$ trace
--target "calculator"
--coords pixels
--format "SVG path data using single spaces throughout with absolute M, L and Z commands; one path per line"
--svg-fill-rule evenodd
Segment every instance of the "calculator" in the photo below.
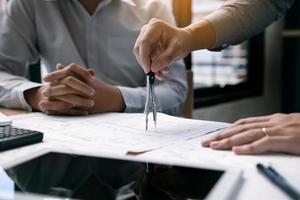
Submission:
M 8 126 L 0 126 L 0 151 L 2 151 L 12 149 L 18 147 L 40 142 L 43 140 L 43 133 L 36 131 L 25 129 L 14 127 L 10 125 L 6 125 Z

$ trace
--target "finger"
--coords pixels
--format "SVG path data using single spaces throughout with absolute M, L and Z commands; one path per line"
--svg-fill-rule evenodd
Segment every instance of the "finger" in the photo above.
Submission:
M 75 64 L 72 64 L 60 70 L 56 71 L 50 73 L 44 77 L 44 81 L 49 82 L 55 81 L 56 80 L 60 80 L 68 76 L 72 76 L 73 74 L 74 73 L 79 76 L 85 80 L 88 80 L 93 79 L 93 76 L 91 76 L 87 69 L 86 69 Z
M 55 86 L 61 84 L 61 80 L 63 80 L 65 78 L 69 77 L 73 77 L 79 80 L 84 81 L 84 79 L 83 79 L 79 76 L 73 72 L 71 71 L 65 71 L 65 72 L 62 70 L 61 69 L 59 73 L 64 73 L 63 78 L 51 81 L 51 83 L 49 80 L 49 82 L 51 86 Z M 45 81 L 48 80 L 48 77 L 51 76 L 52 73 L 54 73 L 58 72 L 57 70 L 56 72 L 51 72 L 50 74 L 46 75 L 46 77 L 44 79 Z
M 262 138 L 266 136 L 261 130 L 262 129 L 253 129 L 242 133 L 219 141 L 211 142 L 210 146 L 212 149 L 221 150 L 231 149 L 234 146 L 240 146 L 242 145 L 251 143 Z
M 140 53 L 139 55 L 140 47 L 139 49 L 140 42 L 143 37 L 143 35 L 147 26 L 148 25 L 144 25 L 141 29 L 140 33 L 135 43 L 133 51 L 136 58 L 140 66 L 142 66 L 143 69 L 145 73 L 147 73 L 143 67 L 140 59 Z
M 162 39 L 161 36 L 162 30 L 161 26 L 163 22 L 157 19 L 151 19 L 148 25 L 146 25 L 139 39 L 138 44 L 138 48 L 139 52 L 138 53 L 140 62 L 146 74 L 147 73 L 151 70 L 151 62 L 152 54 L 156 55 L 157 53 L 158 52 L 154 52 L 159 49 L 159 44 L 163 41 L 159 41 Z
M 60 96 L 72 94 L 86 96 L 84 97 L 89 97 L 92 95 L 86 95 L 86 94 L 72 88 L 65 85 L 58 85 L 56 86 L 50 87 L 46 89 L 43 91 L 43 95 L 46 97 L 53 98 Z
M 62 64 L 58 63 L 56 67 L 56 70 L 60 70 L 64 68 L 64 66 Z
M 43 79 L 45 82 L 51 82 L 58 81 L 68 76 L 70 76 L 73 74 L 70 71 L 66 70 L 66 68 L 60 70 L 58 70 L 50 73 L 46 75 Z
M 47 111 L 48 110 L 56 111 L 63 110 L 67 110 L 72 108 L 72 104 L 69 104 L 65 102 L 61 101 L 53 100 L 54 101 L 46 100 L 42 100 L 39 104 L 39 106 L 43 112 Z
M 172 47 L 168 47 L 165 52 L 160 55 L 157 59 L 153 60 L 153 63 L 151 65 L 151 71 L 156 72 L 161 71 L 168 66 L 169 66 L 171 62 L 175 60 L 177 56 L 176 49 Z
M 138 40 L 137 40 L 134 47 L 133 52 L 139 65 L 141 66 L 145 73 L 147 73 L 143 67 L 140 60 L 139 49 L 139 47 L 137 43 L 138 43 Z
M 140 65 L 141 65 L 144 70 L 145 73 L 148 73 L 150 71 L 151 63 L 150 57 L 152 56 L 150 54 L 151 50 L 150 48 L 151 46 L 147 38 L 143 38 L 145 39 L 142 39 L 139 45 L 139 49 L 138 47 L 139 53 L 138 51 Z
M 155 77 L 159 80 L 163 80 L 164 74 L 160 71 L 155 73 Z
M 169 73 L 169 68 L 167 67 L 166 66 L 163 70 L 155 73 L 155 77 L 159 80 L 163 80 L 164 76 Z
M 57 97 L 57 100 L 59 100 L 70 104 L 74 106 L 73 107 L 79 108 L 83 108 L 85 109 L 93 107 L 95 103 L 94 102 L 93 100 L 85 98 L 75 95 L 64 95 L 66 96 L 61 96 Z
M 164 74 L 168 74 L 169 72 L 169 67 L 165 67 L 161 72 Z
M 221 140 L 232 137 L 232 136 L 251 130 L 259 129 L 261 132 L 262 134 L 261 128 L 264 127 L 266 128 L 271 126 L 272 125 L 268 122 L 260 122 L 262 123 L 258 123 L 239 125 L 234 125 L 228 128 L 216 135 L 210 138 L 203 141 L 202 143 L 204 147 L 210 147 L 212 142 L 218 141 Z
M 241 146 L 234 147 L 233 150 L 236 154 L 242 155 L 259 154 L 260 154 L 268 152 L 288 152 L 289 146 L 289 142 L 288 137 L 263 137 L 263 138 L 257 141 L 250 144 L 245 145 Z
M 88 111 L 77 109 L 68 109 L 70 110 L 60 111 L 51 111 L 51 110 L 44 112 L 48 115 L 62 115 L 77 116 L 84 116 L 88 115 Z
M 92 87 L 85 83 L 71 76 L 68 76 L 70 77 L 64 78 L 61 82 L 61 83 L 66 85 L 74 89 L 75 90 L 79 91 L 81 93 L 85 94 L 87 96 L 93 96 L 95 94 L 95 90 Z
M 67 65 L 66 70 L 68 70 L 75 73 L 75 74 L 79 76 L 85 80 L 88 80 L 93 79 L 93 75 L 92 77 L 91 75 L 87 69 L 76 64 L 72 64 L 68 66 Z
M 53 81 L 48 83 L 50 87 L 52 87 L 57 86 L 61 84 L 60 81 Z
M 239 125 L 252 123 L 265 122 L 270 120 L 270 116 L 262 116 L 260 117 L 253 117 L 249 118 L 241 119 L 235 122 L 234 125 Z
M 88 69 L 88 73 L 89 71 L 90 75 L 95 76 L 96 74 L 95 70 L 93 69 Z

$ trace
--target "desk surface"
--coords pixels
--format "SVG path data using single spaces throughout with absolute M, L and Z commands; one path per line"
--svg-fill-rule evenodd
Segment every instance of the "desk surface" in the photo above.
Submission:
M 21 110 L 16 110 L 10 109 L 0 108 L 0 112 L 4 113 L 5 115 L 10 116 L 15 115 L 29 113 L 27 111 Z
M 145 159 L 154 158 L 158 160 L 167 158 L 175 161 L 186 162 L 192 162 L 200 166 L 215 165 L 220 165 L 232 168 L 242 169 L 245 172 L 243 176 L 244 180 L 237 194 L 236 199 L 248 200 L 257 199 L 268 199 L 279 200 L 290 199 L 285 194 L 271 183 L 256 170 L 255 166 L 258 162 L 273 166 L 277 170 L 293 185 L 300 191 L 300 173 L 299 169 L 300 163 L 300 157 L 282 154 L 272 155 L 248 156 L 237 156 L 229 151 L 214 151 L 200 146 L 199 138 L 175 146 L 171 146 L 147 153 L 139 155 L 138 158 Z M 55 141 L 51 141 L 46 138 L 43 143 L 38 144 L 0 153 L 0 166 L 6 167 L 17 161 L 20 163 L 26 161 L 23 159 L 29 155 L 33 158 L 48 152 L 59 152 L 68 153 L 76 151 L 83 155 L 90 155 L 90 152 L 84 152 L 84 148 L 80 147 L 75 150 L 74 146 L 70 146 L 68 142 L 62 143 Z M 2 112 L 9 115 L 22 114 L 27 112 L 15 110 L 1 109 L 0 110 Z M 126 157 L 126 155 L 116 155 L 120 157 Z M 96 151 L 101 151 L 101 149 L 97 149 Z M 183 152 L 190 152 L 187 154 Z

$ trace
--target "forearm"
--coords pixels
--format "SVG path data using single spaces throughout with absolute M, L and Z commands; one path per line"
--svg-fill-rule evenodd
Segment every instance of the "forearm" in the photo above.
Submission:
M 8 73 L 1 71 L 0 72 L 0 106 L 11 108 L 17 108 L 22 109 L 31 110 L 31 106 L 30 106 L 25 98 L 24 93 L 26 91 L 32 88 L 39 87 L 41 84 L 31 82 L 26 79 L 22 77 L 12 75 Z
M 94 108 L 96 112 L 124 112 L 126 106 L 121 92 L 120 89 L 114 86 L 108 86 L 108 87 L 105 92 L 104 90 L 102 91 L 108 98 L 107 97 L 107 102 L 104 101 L 103 100 L 104 98 L 102 97 L 98 100 L 104 102 L 100 103 L 98 108 Z M 97 102 L 96 103 L 96 107 L 97 107 Z M 96 102 L 97 100 L 97 99 L 95 100 Z M 100 111 L 97 111 L 98 110 Z
M 233 0 L 235 1 L 230 1 L 222 6 L 222 7 L 204 18 L 206 20 L 211 24 L 214 29 L 215 33 L 215 40 L 214 44 L 211 48 L 217 48 L 222 47 L 228 45 L 234 45 L 239 43 L 249 38 L 262 31 L 269 25 L 276 20 L 285 14 L 286 11 L 290 8 L 294 1 L 295 0 L 284 0 L 286 1 L 278 0 L 251 0 L 253 1 L 245 0 Z
M 189 44 L 187 45 L 190 46 L 190 51 L 193 51 L 203 49 L 208 49 L 214 46 L 216 41 L 216 34 L 215 30 L 213 26 L 209 21 L 205 20 L 202 20 L 198 22 L 190 25 L 184 28 L 183 29 L 187 31 L 190 35 L 191 39 Z

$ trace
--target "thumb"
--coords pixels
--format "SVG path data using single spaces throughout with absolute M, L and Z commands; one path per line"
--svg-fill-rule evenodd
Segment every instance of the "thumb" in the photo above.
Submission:
M 60 63 L 59 62 L 56 66 L 56 70 L 60 70 L 64 68 L 64 67 L 65 66 Z
M 88 69 L 88 73 L 89 71 L 90 75 L 95 76 L 95 74 L 96 74 L 94 69 Z

